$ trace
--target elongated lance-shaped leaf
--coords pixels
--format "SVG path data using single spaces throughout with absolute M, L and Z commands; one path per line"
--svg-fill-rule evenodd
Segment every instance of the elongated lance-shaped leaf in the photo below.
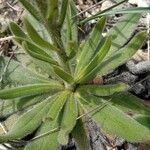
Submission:
M 141 124 L 145 126 L 150 129 L 150 116 L 146 115 L 136 115 L 135 114 L 134 119 L 140 123 Z
M 48 119 L 43 122 L 39 130 L 37 131 L 35 139 L 36 137 L 40 137 L 34 140 L 33 140 L 26 145 L 25 150 L 47 150 L 51 149 L 52 150 L 56 150 L 59 145 L 57 138 L 58 136 L 58 131 L 57 129 L 59 125 L 58 122 L 57 117 L 54 121 L 48 120 Z M 45 134 L 47 135 L 42 135 Z
M 14 60 L 10 60 L 10 63 L 7 62 L 9 62 L 9 58 L 5 57 L 0 57 L 0 75 L 4 74 L 2 80 L 3 78 L 3 82 L 4 86 L 9 85 L 22 85 L 29 84 L 42 83 L 49 82 L 49 80 L 41 75 L 38 74 L 28 69 L 24 66 L 23 66 L 18 62 Z M 4 69 L 7 64 L 7 69 L 5 73 L 3 73 L 4 71 Z
M 63 86 L 56 81 L 49 81 L 49 83 L 45 83 L 37 84 L 27 85 L 19 87 L 12 88 L 8 89 L 0 90 L 0 98 L 3 99 L 10 99 L 14 98 L 21 97 L 29 96 L 38 94 L 47 93 L 51 91 L 58 91 L 63 89 Z
M 12 22 L 10 24 L 9 23 L 10 29 L 13 34 L 18 37 L 27 38 L 27 36 L 22 30 L 19 25 L 18 25 L 14 22 Z
M 71 135 L 72 133 L 72 135 L 75 140 L 77 147 L 81 150 L 88 150 L 89 148 L 89 142 L 88 131 L 87 127 L 85 123 L 86 120 L 83 118 L 79 118 L 79 120 L 78 118 L 75 126 L 74 129 L 73 128 Z M 84 112 L 80 105 L 78 103 L 79 116 L 83 115 L 84 113 Z
M 105 17 L 102 17 L 98 22 L 92 31 L 85 43 L 83 49 L 82 47 L 82 51 L 79 57 L 78 59 L 77 57 L 77 64 L 75 72 L 75 77 L 81 69 L 82 69 L 88 64 L 95 53 L 96 50 L 98 46 L 100 41 L 101 41 L 103 29 L 105 25 L 106 19 Z
M 52 56 L 50 56 L 43 50 L 37 46 L 31 43 L 26 41 L 27 42 L 23 42 L 23 44 L 22 44 L 24 48 L 27 52 L 28 54 L 34 58 L 47 62 L 54 65 L 58 65 L 58 63 L 54 60 L 52 60 L 54 59 L 50 57 Z
M 24 18 L 24 22 L 23 20 L 26 29 L 29 36 L 32 40 L 33 41 L 39 46 L 43 48 L 45 48 L 51 50 L 57 51 L 57 48 L 56 48 L 48 42 L 43 39 L 37 32 L 35 29 L 28 20 L 27 18 Z
M 148 115 L 150 114 L 150 110 L 148 106 L 143 103 L 142 100 L 135 96 L 127 92 L 124 93 L 123 91 L 122 93 L 114 94 L 115 95 L 111 96 L 111 100 L 110 103 L 116 107 L 122 110 L 126 113 L 130 113 L 129 112 L 133 114 L 144 114 L 142 115 L 146 114 Z M 110 97 L 107 98 L 110 99 Z
M 110 48 L 111 44 L 111 36 L 109 36 L 106 40 L 102 47 L 101 49 L 100 47 L 100 49 L 91 61 L 85 68 L 86 69 L 84 69 L 80 71 L 79 71 L 78 75 L 79 74 L 77 77 L 76 82 L 80 82 L 78 83 L 89 80 L 86 78 L 84 78 L 86 75 L 87 74 L 93 70 L 98 64 L 100 64 L 103 59 L 104 59 L 108 52 Z
M 17 139 L 22 138 L 31 133 L 42 123 L 42 120 L 47 113 L 50 107 L 51 107 L 51 102 L 57 97 L 55 96 L 53 97 L 47 98 L 46 100 L 40 103 L 30 110 L 20 117 L 7 134 L 3 135 L 0 136 L 0 142 L 4 142 L 4 141 Z
M 35 2 L 37 6 L 40 11 L 40 12 L 44 19 L 45 17 L 46 19 L 46 11 L 44 10 L 47 10 L 47 1 L 39 0 L 35 0 Z
M 20 44 L 22 44 L 22 43 L 23 39 L 28 39 L 27 35 L 23 32 L 21 28 L 14 22 L 11 22 L 9 25 L 11 32 L 17 37 L 18 37 L 22 38 L 22 40 L 20 39 L 19 39 L 16 41 Z
M 78 92 L 87 93 L 99 96 L 109 96 L 114 94 L 115 93 L 121 92 L 126 90 L 130 87 L 126 84 L 122 83 L 117 83 L 119 84 L 107 85 L 86 85 L 80 86 L 77 90 Z
M 61 10 L 60 10 L 58 22 L 60 23 L 58 23 L 60 27 L 61 25 L 61 28 L 63 24 L 66 16 L 67 8 L 68 4 L 68 0 L 62 0 L 61 5 Z
M 63 91 L 65 92 L 61 92 L 58 97 L 52 105 L 50 110 L 47 115 L 47 118 L 49 118 L 53 120 L 58 116 L 62 109 L 67 99 L 70 92 L 68 91 Z
M 54 72 L 62 79 L 68 83 L 73 83 L 74 81 L 73 77 L 69 74 L 63 70 L 59 67 L 55 66 L 53 66 Z
M 48 5 L 47 14 L 47 18 L 51 23 L 52 25 L 56 25 L 56 23 L 58 20 L 58 0 L 48 0 Z
M 108 53 L 106 58 L 112 55 L 116 51 L 120 49 L 125 43 L 127 43 L 134 31 L 141 16 L 140 14 L 126 14 L 121 17 L 120 21 L 117 22 L 114 27 L 111 28 L 108 34 L 113 36 L 112 40 L 112 44 L 109 52 Z
M 104 15 L 108 15 L 123 14 L 130 14 L 128 13 L 132 14 L 131 13 L 135 14 L 140 13 L 149 13 L 150 11 L 150 7 L 137 7 L 133 8 L 135 7 L 132 8 L 118 9 L 108 11 L 108 12 L 103 13 L 99 15 L 95 15 L 95 18 L 97 18 Z
M 29 107 L 34 105 L 42 101 L 44 100 L 42 99 L 45 99 L 51 95 L 55 94 L 53 93 L 49 93 L 51 94 L 48 93 L 46 94 L 42 94 L 30 96 L 18 98 L 16 101 L 16 105 L 18 110 L 22 110 Z M 7 102 L 11 102 L 9 101 L 4 101 Z
M 59 144 L 57 139 L 58 135 L 58 133 L 60 126 L 61 119 L 62 115 L 61 114 L 59 115 L 53 120 L 51 120 L 47 118 L 43 119 L 43 122 L 40 128 L 37 132 L 35 138 L 28 144 L 27 145 L 25 148 L 25 150 L 34 150 L 32 149 L 41 150 L 47 150 L 49 149 L 56 150 Z
M 60 144 L 65 145 L 68 143 L 68 138 L 69 134 L 72 130 L 74 127 L 76 123 L 77 115 L 78 115 L 77 102 L 73 94 L 71 94 L 67 100 L 66 105 L 65 103 L 64 110 L 62 120 L 61 126 L 58 137 L 58 140 Z
M 137 33 L 127 45 L 118 51 L 110 57 L 102 62 L 102 63 L 97 66 L 93 71 L 88 74 L 87 74 L 85 78 L 88 78 L 89 80 L 94 78 L 96 74 L 102 76 L 100 75 L 105 75 L 109 71 L 125 63 L 128 59 L 132 57 L 135 53 L 142 45 L 146 38 L 146 32 L 140 32 L 138 33 Z
M 27 0 L 19 0 L 19 1 L 23 6 L 35 19 L 40 22 L 44 22 L 42 17 L 38 10 Z
M 77 21 L 78 21 L 77 17 L 72 18 L 73 16 L 77 14 L 76 6 L 75 5 L 73 1 L 69 1 L 68 3 L 69 3 L 67 12 L 66 17 L 66 26 L 67 30 L 66 35 L 67 33 L 66 37 L 67 35 L 66 46 L 66 51 L 67 55 L 70 59 L 75 56 L 76 52 L 75 51 L 78 47 L 78 32 Z
M 146 32 L 140 32 L 136 34 L 127 45 L 118 51 L 113 55 L 105 61 L 101 63 L 101 65 L 97 68 L 100 69 L 98 74 L 100 75 L 104 74 L 103 75 L 107 73 L 108 71 L 113 69 L 123 64 L 124 63 L 135 54 L 136 51 L 141 47 L 144 42 L 146 38 Z
M 110 102 L 105 101 L 101 98 L 89 95 L 84 96 L 79 95 L 83 98 L 80 99 L 80 101 L 83 105 L 83 106 L 87 111 L 87 112 L 94 120 L 96 123 L 100 125 L 103 130 L 110 134 L 112 134 L 123 138 L 127 140 L 127 141 L 136 142 L 146 142 L 150 141 L 150 130 L 145 126 L 144 126 L 135 120 L 124 113 L 120 110 L 113 106 L 108 103 Z M 100 104 L 98 108 L 98 105 L 96 104 L 100 103 L 101 100 L 101 106 Z M 88 112 L 92 112 L 90 113 L 88 113 Z
M 23 46 L 22 45 L 24 41 L 30 42 L 30 40 L 27 36 L 25 40 L 25 38 L 15 36 L 14 38 L 13 36 L 13 40 L 23 49 Z

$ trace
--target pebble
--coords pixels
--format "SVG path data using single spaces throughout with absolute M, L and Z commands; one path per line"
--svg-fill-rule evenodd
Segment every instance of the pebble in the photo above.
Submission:
M 129 3 L 135 5 L 137 5 L 139 7 L 149 7 L 150 5 L 150 1 L 148 0 L 129 0 Z
M 116 3 L 111 2 L 113 1 L 107 0 L 103 2 L 101 7 L 101 11 L 102 11 L 114 5 Z

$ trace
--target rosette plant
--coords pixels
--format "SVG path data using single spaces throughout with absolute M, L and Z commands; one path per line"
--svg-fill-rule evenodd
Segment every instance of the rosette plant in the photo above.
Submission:
M 25 150 L 56 150 L 59 144 L 64 145 L 68 143 L 69 134 L 73 137 L 78 148 L 82 150 L 89 150 L 88 134 L 86 120 L 90 118 L 97 123 L 103 131 L 113 135 L 121 137 L 132 142 L 146 142 L 150 141 L 150 131 L 147 122 L 149 119 L 150 110 L 136 97 L 128 93 L 129 85 L 122 83 L 103 85 L 94 84 L 92 81 L 96 78 L 105 75 L 110 71 L 123 64 L 141 47 L 146 38 L 146 33 L 142 31 L 133 36 L 129 41 L 129 39 L 140 17 L 138 14 L 134 15 L 130 14 L 122 17 L 121 21 L 116 24 L 105 37 L 102 34 L 105 27 L 106 17 L 101 17 L 97 22 L 95 26 L 88 36 L 84 41 L 79 41 L 78 34 L 78 21 L 76 8 L 73 0 L 49 0 L 45 1 L 41 0 L 35 0 L 33 4 L 27 0 L 19 0 L 31 16 L 27 15 L 23 20 L 23 27 L 21 28 L 14 22 L 10 22 L 10 29 L 14 36 L 14 40 L 26 54 L 25 56 L 32 62 L 25 66 L 22 61 L 13 60 L 6 57 L 1 57 L 1 67 L 0 71 L 2 78 L 0 94 L 1 101 L 10 103 L 14 101 L 15 112 L 25 110 L 7 133 L 0 136 L 0 142 L 3 143 L 17 140 L 21 140 L 28 135 L 34 132 L 34 137 L 25 145 Z M 132 117 L 126 114 L 132 111 Z M 6 115 L 8 110 L 4 107 Z M 5 67 L 5 72 L 2 71 Z

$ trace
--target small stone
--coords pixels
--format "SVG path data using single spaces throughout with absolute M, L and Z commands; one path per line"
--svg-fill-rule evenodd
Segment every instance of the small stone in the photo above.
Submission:
M 148 0 L 131 0 L 127 1 L 131 4 L 136 5 L 139 7 L 149 7 L 150 5 L 150 1 Z
M 116 3 L 111 2 L 113 1 L 107 0 L 106 1 L 102 3 L 101 10 L 102 11 L 114 5 Z

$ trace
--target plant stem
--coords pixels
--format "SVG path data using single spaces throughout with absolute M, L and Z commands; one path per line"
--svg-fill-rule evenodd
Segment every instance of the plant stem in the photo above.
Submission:
M 58 50 L 57 54 L 59 58 L 60 63 L 59 61 L 59 63 L 66 71 L 70 73 L 70 68 L 68 63 L 67 62 L 68 58 L 65 52 L 65 51 L 61 37 L 61 28 L 58 27 L 58 25 L 46 25 L 47 30 L 50 36 L 52 41 L 55 46 L 56 47 L 57 47 L 59 51 Z

